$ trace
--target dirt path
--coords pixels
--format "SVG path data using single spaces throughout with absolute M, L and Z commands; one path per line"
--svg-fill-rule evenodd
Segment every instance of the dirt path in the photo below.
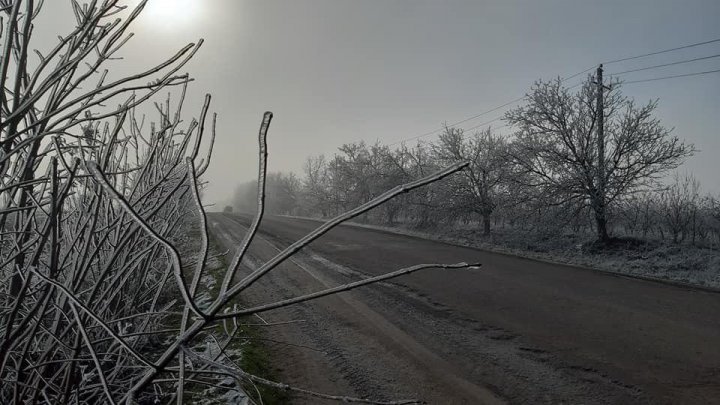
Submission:
M 716 320 L 702 318 L 720 307 L 719 296 L 693 292 L 698 310 L 685 314 L 673 336 L 663 336 L 665 323 L 676 323 L 674 310 L 666 320 L 667 306 L 678 303 L 662 299 L 687 300 L 687 291 L 644 282 L 640 288 L 646 294 L 655 294 L 652 300 L 639 295 L 636 300 L 613 300 L 611 287 L 636 282 L 604 275 L 601 283 L 593 278 L 599 275 L 564 276 L 568 269 L 550 271 L 539 266 L 529 269 L 504 264 L 507 258 L 483 255 L 480 259 L 489 269 L 452 274 L 432 270 L 393 282 L 365 288 L 263 315 L 269 321 L 301 319 L 305 322 L 267 328 L 271 339 L 293 344 L 271 343 L 285 382 L 319 391 L 389 400 L 418 397 L 432 404 L 519 403 L 707 403 L 718 400 L 718 349 L 710 340 L 698 345 L 698 340 L 720 337 Z M 453 262 L 468 260 L 468 250 L 369 230 L 342 229 L 322 238 L 292 262 L 287 262 L 244 297 L 258 303 L 301 294 L 407 265 L 430 261 Z M 289 242 L 317 225 L 295 220 L 273 218 L 265 223 L 260 239 L 250 249 L 256 260 L 266 260 Z M 209 218 L 215 234 L 228 246 L 236 244 L 245 231 L 242 218 L 214 215 Z M 702 359 L 696 354 L 673 365 L 679 378 L 668 382 L 668 363 L 690 351 L 704 353 Z M 676 348 L 663 353 L 654 350 L 676 336 Z M 593 329 L 599 323 L 615 324 L 617 330 Z M 559 307 L 564 309 L 562 316 L 542 315 Z M 626 342 L 639 336 L 649 339 L 633 346 Z M 573 306 L 583 293 L 587 304 Z M 617 361 L 618 353 L 624 354 L 625 361 Z M 635 333 L 620 335 L 630 327 Z M 319 403 L 315 399 L 297 403 Z

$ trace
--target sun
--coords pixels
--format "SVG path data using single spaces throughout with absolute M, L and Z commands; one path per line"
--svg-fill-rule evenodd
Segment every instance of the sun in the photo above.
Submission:
M 143 13 L 145 21 L 159 28 L 170 29 L 177 29 L 192 23 L 200 18 L 202 0 L 149 0 Z

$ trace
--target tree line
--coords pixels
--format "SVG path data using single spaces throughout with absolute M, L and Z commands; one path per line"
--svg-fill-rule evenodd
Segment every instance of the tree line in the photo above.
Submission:
M 699 183 L 690 175 L 680 176 L 678 168 L 696 149 L 670 132 L 655 115 L 657 100 L 641 105 L 621 93 L 621 83 L 615 81 L 606 93 L 603 107 L 605 159 L 598 158 L 598 126 L 597 89 L 590 78 L 579 91 L 573 93 L 558 80 L 536 82 L 527 95 L 524 104 L 506 113 L 503 119 L 516 130 L 510 136 L 503 136 L 490 128 L 470 133 L 447 125 L 437 140 L 392 148 L 382 144 L 353 143 L 342 145 L 333 157 L 313 156 L 307 158 L 301 176 L 291 173 L 272 173 L 267 180 L 267 209 L 269 213 L 329 217 L 363 203 L 392 187 L 456 162 L 469 161 L 467 168 L 445 181 L 405 195 L 364 215 L 360 220 L 393 226 L 399 224 L 422 228 L 460 224 L 475 224 L 487 235 L 496 228 L 521 230 L 537 234 L 551 234 L 556 232 L 593 233 L 604 243 L 617 236 L 663 239 L 718 247 L 720 243 L 720 198 L 702 193 Z M 251 211 L 255 203 L 256 181 L 238 185 L 233 198 L 234 208 L 241 212 Z M 666 179 L 674 172 L 671 182 Z

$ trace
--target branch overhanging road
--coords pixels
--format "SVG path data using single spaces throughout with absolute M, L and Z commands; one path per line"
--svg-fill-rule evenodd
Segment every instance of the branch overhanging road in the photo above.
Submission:
M 274 356 L 290 382 L 335 393 L 387 398 L 419 397 L 431 403 L 486 403 L 505 401 L 516 403 L 720 403 L 720 294 L 503 255 L 364 228 L 342 225 L 314 242 L 295 259 L 284 265 L 245 298 L 256 304 L 308 292 L 421 263 L 481 262 L 482 270 L 426 270 L 385 283 L 367 287 L 263 316 L 302 317 L 306 322 L 288 325 L 273 335 L 291 344 L 277 350 L 283 355 Z M 317 221 L 270 216 L 262 222 L 259 241 L 253 243 L 249 253 L 261 261 L 320 225 Z M 238 244 L 250 221 L 249 217 L 226 214 L 210 214 L 211 231 L 227 249 Z

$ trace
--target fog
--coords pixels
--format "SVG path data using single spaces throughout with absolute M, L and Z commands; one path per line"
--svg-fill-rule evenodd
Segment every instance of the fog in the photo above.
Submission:
M 443 122 L 457 122 L 523 96 L 535 80 L 569 76 L 605 61 L 648 53 L 720 37 L 717 26 L 720 4 L 716 0 L 666 1 L 649 0 L 592 2 L 586 1 L 356 1 L 340 0 L 258 1 L 212 0 L 197 2 L 191 18 L 154 12 L 141 17 L 136 34 L 122 53 L 126 60 L 117 62 L 118 73 L 131 72 L 161 60 L 186 43 L 203 37 L 207 42 L 186 69 L 197 79 L 191 86 L 186 110 L 199 111 L 205 92 L 213 93 L 213 109 L 219 113 L 217 147 L 205 180 L 210 181 L 206 193 L 207 203 L 227 204 L 237 183 L 253 180 L 256 170 L 256 134 L 263 111 L 270 110 L 276 114 L 269 138 L 270 170 L 300 173 L 304 160 L 311 155 L 332 155 L 344 143 L 358 141 L 391 143 L 439 129 Z M 720 151 L 720 115 L 720 73 L 627 85 L 623 91 L 641 103 L 659 98 L 658 118 L 678 136 L 696 145 L 700 152 L 688 160 L 682 171 L 695 174 L 705 190 L 720 192 L 716 154 Z M 716 43 L 606 66 L 606 74 L 720 53 L 720 43 Z M 625 81 L 718 69 L 718 58 L 623 75 Z M 54 30 L 62 24 L 57 16 L 71 15 L 66 1 L 47 2 L 44 17 L 54 22 L 39 28 Z M 498 118 L 505 108 L 459 125 L 466 128 Z M 435 140 L 437 133 L 421 139 Z M 490 124 L 497 127 L 505 124 L 499 121 Z
M 59 1 L 13 0 L 0 4 L 0 403 L 246 404 L 327 403 L 411 404 L 524 403 L 711 403 L 720 398 L 720 184 L 718 177 L 720 82 L 720 3 L 715 1 L 379 1 L 86 0 Z

